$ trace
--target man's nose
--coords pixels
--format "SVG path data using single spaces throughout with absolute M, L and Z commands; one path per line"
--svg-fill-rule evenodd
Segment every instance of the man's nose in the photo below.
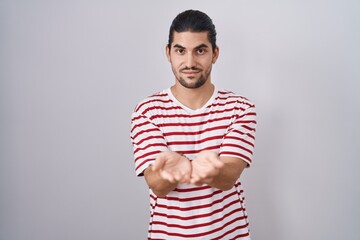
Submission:
M 186 67 L 191 68 L 196 66 L 196 60 L 192 53 L 189 53 L 186 57 Z

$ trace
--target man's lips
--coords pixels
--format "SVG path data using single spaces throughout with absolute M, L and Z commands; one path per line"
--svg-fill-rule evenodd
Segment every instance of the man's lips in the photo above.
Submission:
M 184 69 L 180 71 L 185 74 L 196 74 L 202 71 L 199 69 Z
M 182 73 L 187 74 L 196 74 L 200 72 L 201 71 L 182 71 Z

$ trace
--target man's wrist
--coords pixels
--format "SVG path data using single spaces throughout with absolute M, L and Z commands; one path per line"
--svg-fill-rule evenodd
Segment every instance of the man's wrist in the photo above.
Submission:
M 182 152 L 176 151 L 176 153 L 177 153 L 182 157 L 186 158 L 187 160 L 192 161 Z

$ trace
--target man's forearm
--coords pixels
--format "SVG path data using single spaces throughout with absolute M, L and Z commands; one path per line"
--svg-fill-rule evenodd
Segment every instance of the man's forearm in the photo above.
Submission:
M 240 159 L 231 157 L 220 157 L 221 161 L 225 164 L 224 165 L 221 169 L 218 175 L 214 177 L 212 181 L 207 184 L 212 187 L 220 189 L 225 191 L 231 189 L 234 185 L 236 181 L 240 176 L 243 170 L 246 168 L 247 164 L 246 162 Z
M 150 165 L 144 172 L 144 176 L 149 187 L 154 193 L 155 195 L 159 197 L 163 197 L 167 195 L 170 192 L 175 189 L 178 184 L 176 181 L 176 183 L 172 183 L 169 181 L 161 177 L 159 171 L 153 171 Z

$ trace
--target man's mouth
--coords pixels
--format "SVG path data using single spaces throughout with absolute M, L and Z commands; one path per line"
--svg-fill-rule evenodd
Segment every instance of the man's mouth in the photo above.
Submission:
M 181 70 L 182 73 L 190 75 L 196 74 L 202 71 L 200 70 L 202 69 L 194 68 L 185 68 Z
M 196 74 L 200 72 L 201 71 L 196 71 L 190 70 L 192 71 L 182 71 L 182 73 L 192 75 L 192 74 Z

